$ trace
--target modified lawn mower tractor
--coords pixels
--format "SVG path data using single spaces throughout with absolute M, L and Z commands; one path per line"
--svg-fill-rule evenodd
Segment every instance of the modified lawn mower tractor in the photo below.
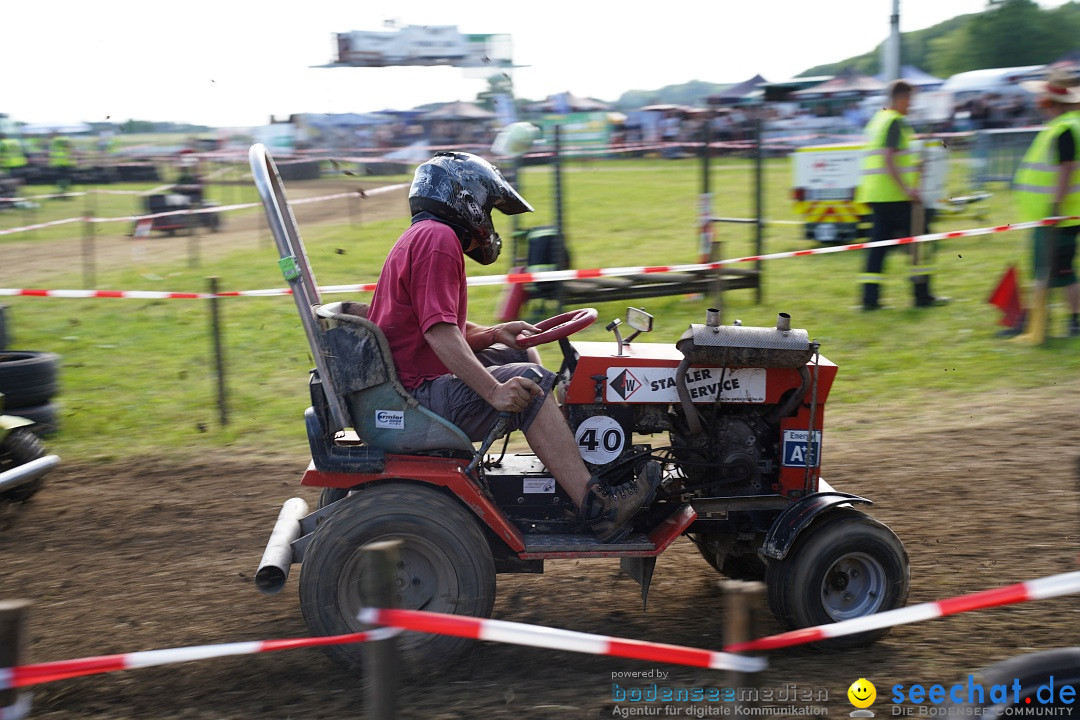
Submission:
M 478 449 L 458 428 L 415 402 L 398 380 L 385 337 L 363 314 L 345 314 L 340 303 L 323 305 L 274 162 L 262 145 L 252 147 L 249 160 L 315 360 L 306 420 L 312 458 L 301 484 L 323 488 L 317 510 L 298 497 L 284 503 L 255 580 L 261 592 L 276 593 L 284 587 L 292 563 L 301 562 L 299 589 L 305 623 L 315 636 L 360 632 L 360 547 L 375 540 L 401 540 L 398 584 L 401 607 L 485 617 L 492 612 L 497 573 L 542 573 L 547 559 L 618 557 L 624 570 L 638 582 L 645 602 L 657 557 L 680 535 L 686 535 L 716 571 L 738 579 L 765 579 L 771 611 L 790 629 L 870 615 L 905 604 L 910 572 L 905 548 L 891 530 L 855 508 L 871 501 L 832 489 L 819 475 L 824 405 L 838 368 L 819 354 L 817 345 L 782 312 L 775 327 L 724 326 L 712 310 L 703 324 L 693 324 L 674 345 L 635 342 L 653 323 L 648 313 L 631 308 L 626 323 L 634 333 L 624 340 L 621 320 L 607 326 L 614 338 L 605 342 L 572 342 L 568 336 L 596 320 L 596 310 L 578 310 L 544 321 L 530 343 L 558 341 L 563 357 L 556 392 L 589 471 L 615 484 L 631 478 L 645 461 L 660 460 L 665 474 L 654 502 L 634 520 L 634 530 L 622 541 L 602 545 L 578 520 L 575 505 L 533 454 L 487 453 L 499 433 L 499 422 Z M 398 642 L 405 664 L 416 669 L 438 667 L 468 647 L 467 639 L 408 633 Z M 362 652 L 358 645 L 327 646 L 329 656 L 351 668 L 360 668 Z M 877 631 L 825 641 L 833 647 L 865 645 L 883 633 Z M 670 439 L 659 447 L 641 441 L 642 435 Z

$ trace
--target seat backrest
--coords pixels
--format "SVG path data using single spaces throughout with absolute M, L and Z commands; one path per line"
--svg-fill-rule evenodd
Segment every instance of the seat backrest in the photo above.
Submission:
M 403 454 L 444 450 L 456 450 L 471 453 L 475 450 L 469 438 L 457 426 L 420 405 L 400 383 L 387 341 L 380 328 L 365 317 L 340 312 L 340 303 L 318 306 L 316 312 L 325 327 L 320 340 L 327 370 L 331 374 L 334 388 L 341 396 L 357 434 L 367 445 L 386 452 Z

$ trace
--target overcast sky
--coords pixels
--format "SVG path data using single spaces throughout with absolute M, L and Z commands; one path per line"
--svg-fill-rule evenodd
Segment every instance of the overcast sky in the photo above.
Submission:
M 562 91 L 612 101 L 630 89 L 652 89 L 693 80 L 732 84 L 760 73 L 769 80 L 784 80 L 814 65 L 836 61 L 874 49 L 888 34 L 892 0 L 664 0 L 646 3 L 549 0 L 487 2 L 483 0 L 296 0 L 286 3 L 275 0 L 185 0 L 175 3 L 148 3 L 143 0 L 56 1 L 52 2 L 4 2 L 2 16 L 0 111 L 24 122 L 167 120 L 221 126 L 264 125 L 271 114 L 365 112 L 388 108 L 407 109 L 422 103 L 473 99 L 487 84 L 453 68 L 312 68 L 332 61 L 334 32 L 383 29 L 385 19 L 420 25 L 456 25 L 464 33 L 511 33 L 516 69 L 513 76 L 517 96 L 536 100 Z M 923 29 L 955 15 L 985 10 L 987 0 L 901 0 L 901 31 Z M 1064 0 L 1039 0 L 1043 7 L 1059 6 Z

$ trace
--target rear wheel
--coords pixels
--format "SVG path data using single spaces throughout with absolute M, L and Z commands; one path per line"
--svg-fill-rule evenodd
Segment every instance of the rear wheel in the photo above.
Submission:
M 494 605 L 495 569 L 489 545 L 475 517 L 453 499 L 430 487 L 402 484 L 377 485 L 346 499 L 319 527 L 306 552 L 300 575 L 300 602 L 305 622 L 313 635 L 334 635 L 360 631 L 367 628 L 356 618 L 362 606 L 360 595 L 360 550 L 365 544 L 382 540 L 400 539 L 397 582 L 399 607 L 488 618 Z M 404 670 L 414 673 L 437 671 L 468 648 L 471 640 L 457 637 L 406 632 L 398 641 Z M 354 671 L 362 669 L 362 645 L 352 644 L 324 647 L 331 659 Z
M 46 455 L 45 447 L 35 434 L 26 428 L 15 428 L 0 443 L 0 473 L 20 466 Z M 27 500 L 40 490 L 44 483 L 44 475 L 25 484 L 0 492 L 0 501 L 9 501 L 22 502 Z
M 799 536 L 786 557 L 780 561 L 770 560 L 766 574 L 767 592 L 771 610 L 778 619 L 792 629 L 826 624 L 879 613 L 905 605 L 908 593 L 910 573 L 907 553 L 899 539 L 889 528 L 857 510 L 840 507 L 817 520 Z M 838 648 L 865 646 L 888 632 L 887 628 L 821 641 L 818 646 Z

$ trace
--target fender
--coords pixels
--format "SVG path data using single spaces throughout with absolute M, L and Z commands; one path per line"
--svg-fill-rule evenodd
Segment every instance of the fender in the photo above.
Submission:
M 21 427 L 33 425 L 34 421 L 25 418 L 12 415 L 0 415 L 0 440 L 6 435 L 8 431 Z
M 871 505 L 872 501 L 857 495 L 830 490 L 808 495 L 792 503 L 775 519 L 766 536 L 758 553 L 767 559 L 782 560 L 790 550 L 799 534 L 808 527 L 814 519 L 836 506 L 850 504 L 860 504 Z

